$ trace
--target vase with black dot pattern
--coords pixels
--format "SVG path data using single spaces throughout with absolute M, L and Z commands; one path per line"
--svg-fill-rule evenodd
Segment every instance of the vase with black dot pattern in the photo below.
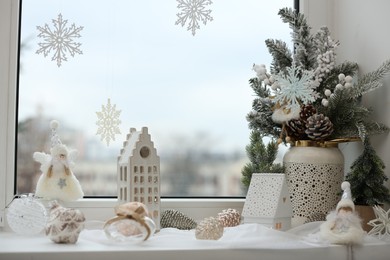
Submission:
M 297 141 L 295 146 L 291 146 L 284 156 L 283 161 L 285 168 L 285 172 L 293 210 L 292 227 L 294 227 L 305 223 L 314 216 L 326 216 L 328 212 L 334 209 L 340 198 L 340 186 L 344 176 L 344 157 L 337 145 L 333 143 L 323 144 L 319 144 L 308 141 Z

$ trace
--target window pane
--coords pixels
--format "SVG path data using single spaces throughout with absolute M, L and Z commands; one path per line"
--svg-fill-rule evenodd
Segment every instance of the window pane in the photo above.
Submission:
M 206 24 L 199 20 L 199 29 L 187 31 L 191 18 L 182 27 L 180 23 L 190 11 L 187 5 L 192 1 L 158 0 L 139 1 L 121 0 L 24 0 L 22 4 L 21 43 L 18 120 L 17 167 L 17 193 L 33 192 L 40 173 L 40 165 L 33 160 L 32 154 L 36 151 L 49 153 L 51 132 L 49 122 L 54 119 L 61 122 L 57 132 L 62 142 L 79 153 L 75 161 L 74 175 L 79 179 L 86 196 L 117 196 L 117 158 L 131 126 L 138 130 L 147 125 L 161 162 L 161 187 L 163 196 L 241 196 L 243 192 L 240 181 L 242 167 L 247 161 L 245 147 L 249 142 L 249 133 L 246 117 L 251 108 L 253 96 L 248 80 L 255 75 L 251 68 L 254 63 L 270 64 L 271 58 L 263 41 L 271 37 L 289 42 L 290 36 L 288 25 L 282 23 L 277 13 L 280 8 L 293 5 L 292 1 L 245 0 L 241 1 L 198 1 L 201 5 L 197 12 L 205 19 Z M 120 134 L 114 133 L 115 140 L 101 140 L 98 130 L 107 128 L 96 125 L 110 112 L 118 112 L 120 123 L 110 121 L 112 125 L 119 127 Z M 104 112 L 100 117 L 96 112 Z

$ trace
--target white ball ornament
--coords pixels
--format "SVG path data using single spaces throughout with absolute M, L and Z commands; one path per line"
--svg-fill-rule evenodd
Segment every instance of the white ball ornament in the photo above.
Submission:
M 341 81 L 345 80 L 345 75 L 342 73 L 338 75 L 339 81 Z
M 324 93 L 328 98 L 332 93 L 331 90 L 327 89 L 326 89 Z
M 352 86 L 352 84 L 348 82 L 347 81 L 344 85 L 345 88 L 351 88 Z
M 342 90 L 344 88 L 342 84 L 337 84 L 336 87 L 337 90 Z
M 15 198 L 8 207 L 6 216 L 8 224 L 12 231 L 18 234 L 25 235 L 34 235 L 39 233 L 43 231 L 46 225 L 48 218 L 47 213 L 45 207 L 31 195 L 23 195 L 19 198 Z
M 348 75 L 348 76 L 345 77 L 345 81 L 348 83 L 352 83 L 353 79 L 352 77 Z
M 260 68 L 257 72 L 260 74 L 265 75 L 267 71 L 266 72 L 266 68 L 262 67 L 260 67 Z
M 260 65 L 256 64 L 253 65 L 253 70 L 256 71 L 260 69 L 262 67 Z
M 276 82 L 275 82 L 271 85 L 271 89 L 273 90 L 277 90 L 279 88 L 279 84 Z
M 324 107 L 328 107 L 329 103 L 330 102 L 326 99 L 322 99 L 322 104 Z

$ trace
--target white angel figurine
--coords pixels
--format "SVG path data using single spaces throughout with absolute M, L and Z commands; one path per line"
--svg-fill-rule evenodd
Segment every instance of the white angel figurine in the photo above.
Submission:
M 337 205 L 336 210 L 331 212 L 327 215 L 326 220 L 320 227 L 320 235 L 323 239 L 327 240 L 332 243 L 337 244 L 362 244 L 365 232 L 362 228 L 361 224 L 361 220 L 355 211 L 355 206 L 353 202 L 351 197 L 350 184 L 349 182 L 343 182 L 341 187 L 344 191 L 341 199 Z
M 34 160 L 40 163 L 42 173 L 37 183 L 35 195 L 46 199 L 56 199 L 66 201 L 78 200 L 84 196 L 81 186 L 79 182 L 74 175 L 72 169 L 74 165 L 73 160 L 77 154 L 77 150 L 70 150 L 63 144 L 59 140 L 55 132 L 58 126 L 58 122 L 53 120 L 50 124 L 53 132 L 52 141 L 52 147 L 49 154 L 41 152 L 35 152 L 33 155 Z

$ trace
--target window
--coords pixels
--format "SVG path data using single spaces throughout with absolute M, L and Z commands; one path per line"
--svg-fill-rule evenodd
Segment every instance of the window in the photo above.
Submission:
M 240 185 L 241 169 L 246 162 L 245 146 L 249 143 L 249 132 L 245 118 L 251 107 L 252 93 L 247 81 L 255 74 L 250 70 L 253 63 L 269 64 L 271 59 L 263 40 L 268 38 L 291 39 L 288 25 L 282 23 L 277 15 L 279 8 L 292 5 L 293 1 L 265 1 L 259 0 L 229 1 L 215 0 L 209 5 L 204 6 L 205 10 L 211 10 L 210 19 L 192 34 L 185 26 L 175 25 L 181 11 L 176 0 L 165 1 L 155 0 L 144 1 L 74 0 L 31 0 L 22 2 L 17 141 L 17 193 L 33 192 L 40 172 L 39 165 L 31 159 L 34 151 L 50 152 L 50 134 L 49 123 L 53 118 L 61 122 L 57 132 L 62 142 L 80 152 L 76 161 L 75 174 L 80 181 L 87 196 L 116 196 L 117 157 L 130 127 L 147 126 L 161 160 L 161 192 L 163 196 L 185 197 L 190 196 L 242 196 L 243 191 Z M 64 27 L 79 31 L 81 37 L 72 39 L 79 44 L 73 58 L 67 51 L 67 60 L 52 61 L 53 51 L 46 56 L 37 53 L 43 40 L 38 34 L 37 26 L 55 29 L 53 21 L 58 22 L 62 19 Z M 120 133 L 108 143 L 96 134 L 98 117 L 96 113 L 107 107 L 109 102 L 120 114 Z M 145 146 L 141 153 L 147 158 L 149 151 Z M 150 181 L 142 176 L 136 182 Z M 140 174 L 150 170 L 139 167 Z

